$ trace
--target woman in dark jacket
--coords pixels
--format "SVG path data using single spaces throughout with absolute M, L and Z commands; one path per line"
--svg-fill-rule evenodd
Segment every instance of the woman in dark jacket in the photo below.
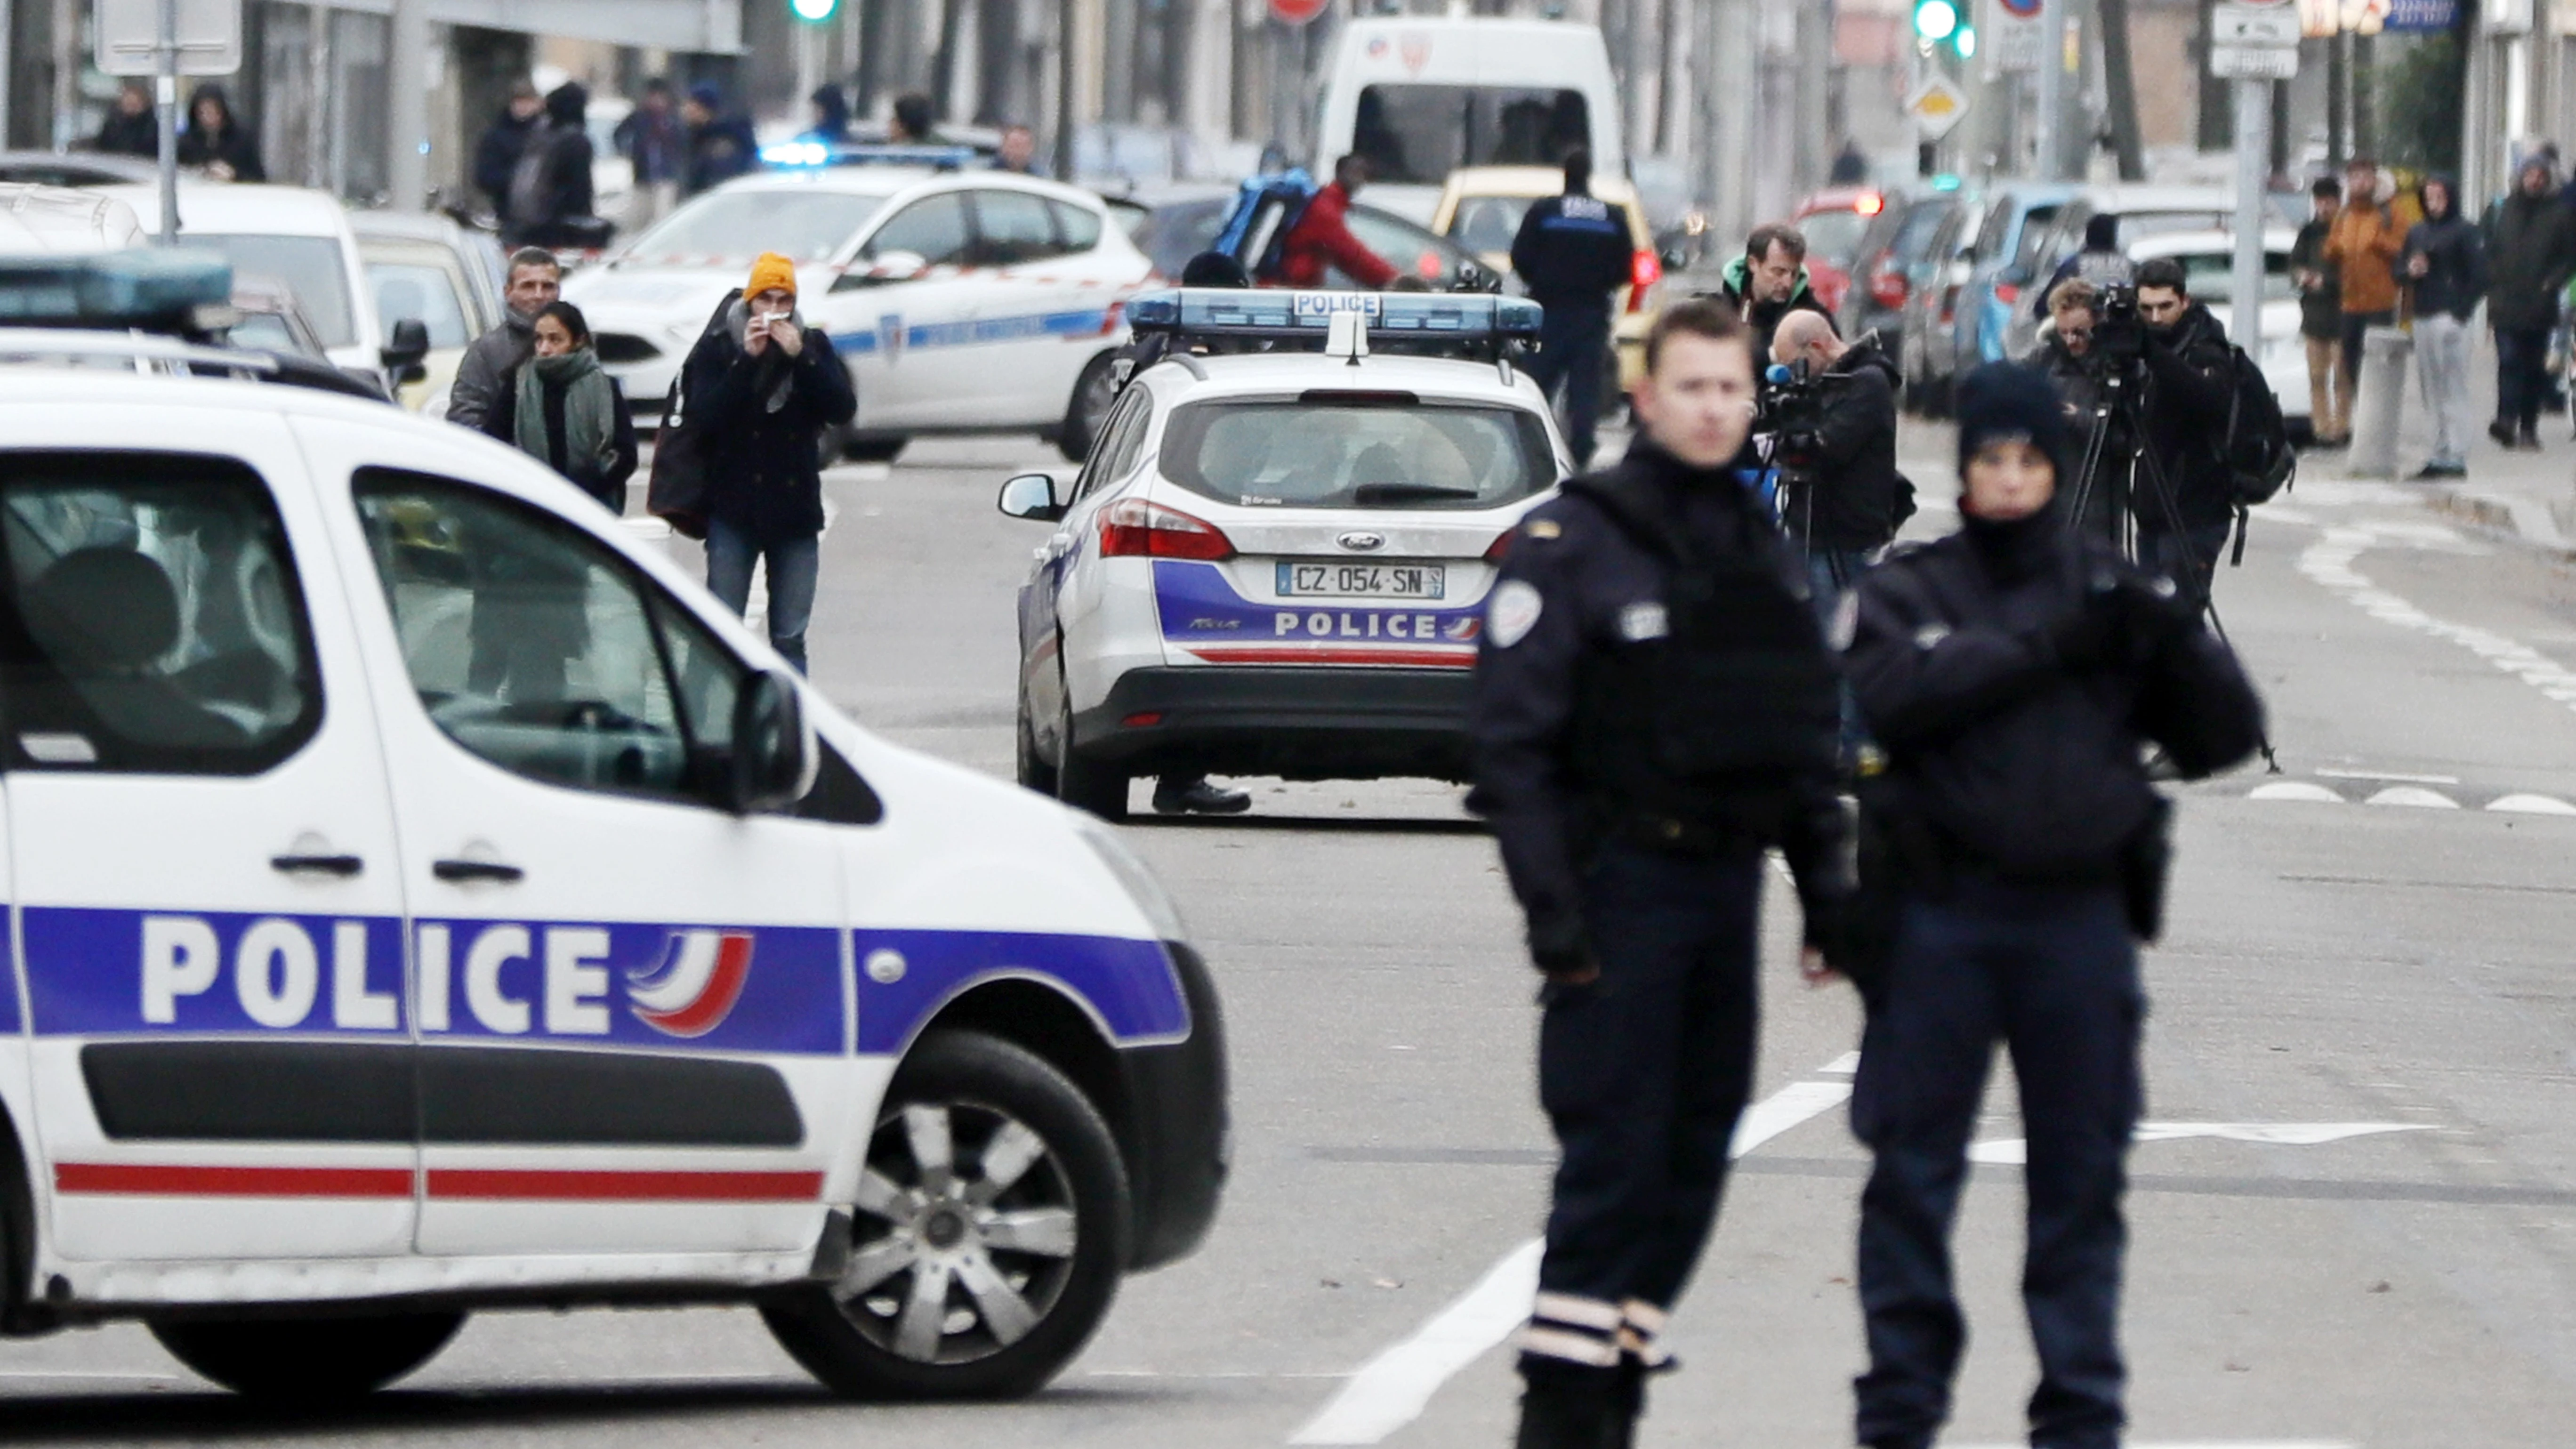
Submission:
M 231 111 L 226 93 L 220 85 L 208 82 L 195 89 L 190 100 L 187 127 L 178 140 L 177 163 L 183 167 L 200 168 L 216 180 L 261 183 L 267 180 L 256 136 Z
M 771 252 L 758 257 L 744 291 L 727 300 L 682 367 L 683 425 L 699 436 L 706 488 L 708 588 L 737 613 L 746 611 L 754 563 L 766 560 L 768 584 L 767 626 L 772 645 L 799 671 L 806 669 L 805 633 L 815 594 L 823 516 L 820 492 L 821 449 L 825 434 L 850 422 L 857 406 L 851 383 L 827 333 L 805 326 L 795 309 L 797 278 L 789 258 Z
M 638 451 L 630 410 L 615 382 L 601 369 L 583 313 L 571 303 L 557 301 L 540 310 L 533 322 L 534 354 L 505 375 L 484 430 L 547 464 L 617 514 L 624 511 L 627 481 L 637 469 Z

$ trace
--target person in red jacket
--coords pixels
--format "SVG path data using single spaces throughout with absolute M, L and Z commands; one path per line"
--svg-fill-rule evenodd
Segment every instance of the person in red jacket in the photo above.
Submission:
M 1347 155 L 1336 161 L 1333 181 L 1314 196 L 1284 240 L 1279 269 L 1279 282 L 1292 287 L 1318 287 L 1325 283 L 1327 269 L 1336 267 L 1368 290 L 1384 290 L 1397 278 L 1397 270 L 1353 236 L 1345 219 L 1351 200 L 1368 180 L 1368 163 L 1358 155 Z

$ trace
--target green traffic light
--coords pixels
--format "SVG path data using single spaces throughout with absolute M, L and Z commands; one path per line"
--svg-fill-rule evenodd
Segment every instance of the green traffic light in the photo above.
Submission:
M 789 0 L 791 11 L 798 19 L 811 23 L 820 23 L 830 20 L 838 9 L 838 0 Z
M 1961 25 L 1957 30 L 1953 38 L 1954 49 L 1962 59 L 1973 59 L 1976 53 L 1978 41 L 1977 32 L 1972 25 Z
M 1937 42 L 1947 39 L 1959 28 L 1960 16 L 1955 0 L 1918 0 L 1914 10 L 1914 25 L 1918 35 L 1927 40 Z

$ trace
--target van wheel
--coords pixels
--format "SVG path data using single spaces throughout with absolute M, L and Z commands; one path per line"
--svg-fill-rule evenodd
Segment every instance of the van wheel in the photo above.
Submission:
M 265 1400 L 314 1402 L 353 1398 L 375 1391 L 422 1366 L 448 1343 L 466 1319 L 461 1311 L 347 1318 L 259 1320 L 192 1319 L 152 1321 L 148 1328 L 165 1349 L 197 1374 L 241 1395 Z
M 1111 384 L 1111 372 L 1117 354 L 1103 353 L 1091 360 L 1082 371 L 1071 396 L 1065 418 L 1056 431 L 1054 441 L 1065 458 L 1078 464 L 1086 460 L 1115 399 Z
M 1083 757 L 1075 747 L 1068 691 L 1059 722 L 1059 753 L 1056 796 L 1061 802 L 1112 823 L 1123 822 L 1127 817 L 1129 775 L 1115 766 Z
M 1037 751 L 1024 685 L 1020 692 L 1016 713 L 1015 742 L 1015 760 L 1017 781 L 1023 787 L 1051 797 L 1058 793 L 1058 773 L 1055 767 L 1043 759 Z
M 790 1355 L 834 1392 L 858 1398 L 987 1398 L 1025 1395 L 1044 1385 L 1081 1348 L 1106 1314 L 1128 1255 L 1129 1188 L 1110 1128 L 1077 1086 L 1049 1063 L 1020 1047 L 976 1032 L 941 1032 L 928 1035 L 906 1059 L 886 1094 L 859 1186 L 851 1258 L 840 1278 L 762 1309 L 771 1330 Z

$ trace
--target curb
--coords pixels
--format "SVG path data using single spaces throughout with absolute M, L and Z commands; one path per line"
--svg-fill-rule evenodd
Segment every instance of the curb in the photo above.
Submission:
M 2563 558 L 2576 558 L 2576 540 L 2570 539 L 2551 506 L 2537 498 L 2475 487 L 2437 484 L 2425 486 L 2425 505 L 2494 533 L 2502 534 L 2542 551 Z

